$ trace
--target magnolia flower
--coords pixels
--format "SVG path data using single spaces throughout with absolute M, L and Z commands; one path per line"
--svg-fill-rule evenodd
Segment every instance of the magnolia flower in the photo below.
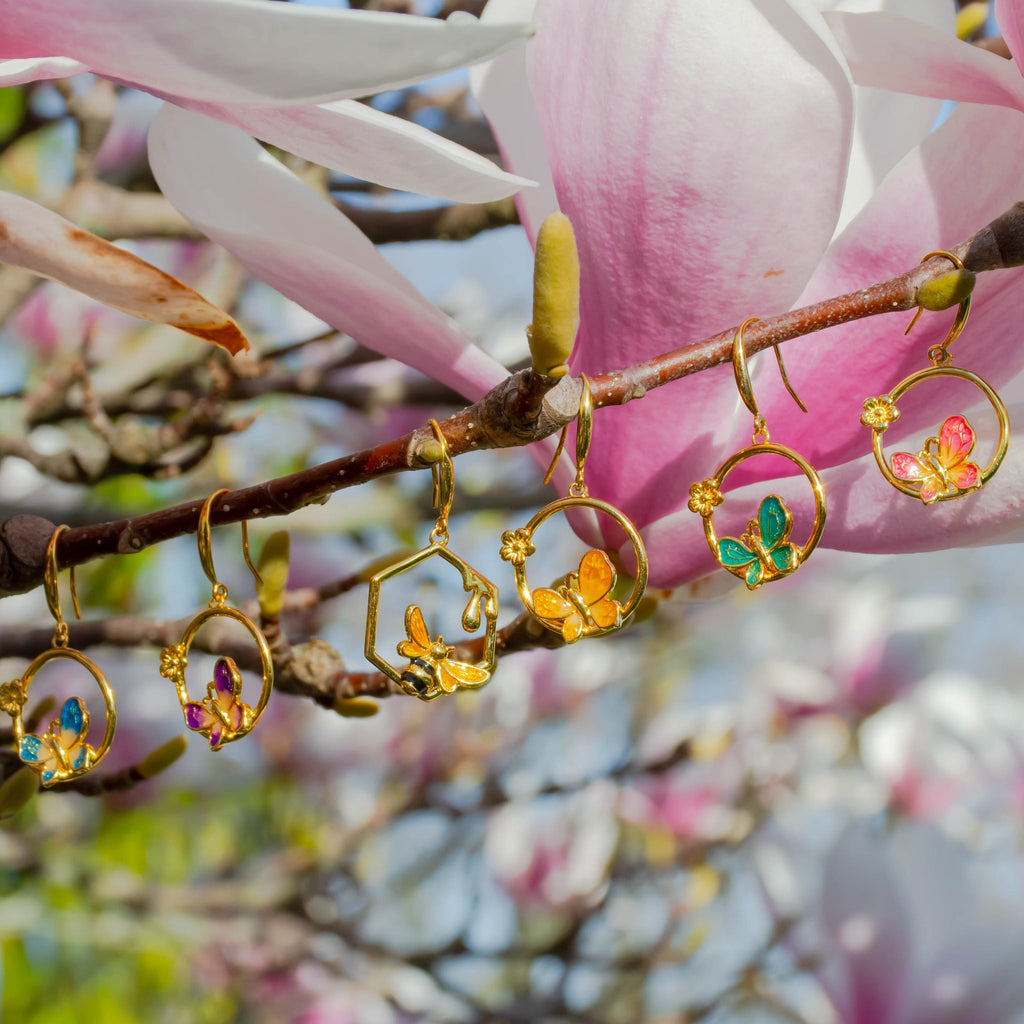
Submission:
M 538 0 L 490 0 L 487 18 L 533 17 L 539 30 L 525 53 L 506 56 L 475 75 L 475 87 L 510 167 L 539 182 L 519 202 L 529 236 L 556 205 L 576 224 L 581 260 L 581 322 L 571 369 L 595 374 L 618 369 L 724 330 L 751 315 L 767 315 L 860 288 L 913 266 L 925 252 L 967 237 L 1019 198 L 1019 168 L 1024 158 L 1024 91 L 1015 68 L 952 37 L 952 10 L 930 0 L 891 0 L 919 20 L 817 10 L 805 0 L 720 0 L 710 5 L 670 0 Z M 400 277 L 340 213 L 329 208 L 240 132 L 165 106 L 150 132 L 150 163 L 165 194 L 198 228 L 233 252 L 250 270 L 334 326 L 476 399 L 506 373 Z M 943 337 L 951 317 L 930 313 L 904 338 L 905 318 L 874 318 L 786 344 L 790 376 L 812 414 L 800 414 L 774 373 L 753 372 L 756 397 L 776 440 L 795 449 L 822 472 L 830 499 L 823 545 L 865 551 L 900 551 L 999 540 L 1016 521 L 1018 480 L 1024 468 L 1012 455 L 984 492 L 928 510 L 890 487 L 876 471 L 862 403 L 927 363 L 926 351 Z M 652 391 L 639 401 L 598 412 L 587 470 L 590 494 L 620 506 L 644 531 L 653 587 L 673 586 L 715 569 L 699 517 L 687 508 L 691 488 L 750 439 L 752 425 L 726 365 Z M 1019 271 L 985 275 L 954 359 L 1002 387 L 1024 364 L 1018 337 Z M 803 478 L 765 480 L 781 466 L 762 455 L 729 475 L 738 531 L 768 491 L 783 495 L 794 511 L 794 541 L 813 519 L 812 493 Z M 963 105 L 932 133 L 938 102 L 856 89 L 855 82 L 984 101 L 986 106 Z M 934 429 L 935 409 L 908 400 L 887 442 Z M 1010 47 L 1024 54 L 1024 28 L 1013 13 L 1003 22 Z M 209 172 L 198 182 L 188 153 L 204 152 Z
M 1024 951 L 1024 931 L 1018 910 L 1008 909 L 1004 893 L 988 892 L 988 900 L 972 880 L 968 853 L 930 825 L 902 825 L 890 837 L 877 836 L 864 826 L 851 826 L 840 837 L 826 860 L 818 916 L 819 941 L 808 951 L 819 964 L 818 975 L 843 1024 L 1007 1024 L 1024 1012 L 1024 976 L 1019 967 Z
M 526 39 L 530 27 L 524 22 L 483 25 L 468 15 L 446 21 L 395 14 L 326 9 L 262 0 L 57 0 L 43 4 L 0 0 L 0 86 L 91 71 L 231 124 L 300 157 L 385 185 L 466 201 L 486 201 L 511 194 L 524 182 L 499 170 L 491 162 L 416 125 L 348 99 L 406 85 L 493 56 Z M 196 152 L 186 155 L 195 169 Z

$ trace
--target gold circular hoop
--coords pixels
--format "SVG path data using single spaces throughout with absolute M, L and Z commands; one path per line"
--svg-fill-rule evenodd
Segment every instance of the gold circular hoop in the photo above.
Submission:
M 811 464 L 794 450 L 770 441 L 752 445 L 735 452 L 717 469 L 712 477 L 691 487 L 690 509 L 701 514 L 705 535 L 711 552 L 719 563 L 731 573 L 743 579 L 749 589 L 756 589 L 764 583 L 789 575 L 803 564 L 816 547 L 822 535 L 826 519 L 826 500 L 824 486 L 818 474 Z M 814 519 L 810 535 L 805 543 L 795 551 L 796 556 L 789 567 L 780 568 L 770 560 L 759 557 L 747 563 L 748 567 L 727 564 L 722 555 L 722 544 L 714 525 L 714 509 L 726 501 L 721 488 L 728 474 L 742 461 L 760 454 L 776 454 L 795 464 L 806 477 L 813 491 L 815 503 Z M 791 514 L 777 495 L 770 495 L 761 501 L 761 508 L 772 498 L 783 508 L 791 527 Z M 789 528 L 782 539 L 785 544 Z
M 901 492 L 913 497 L 921 497 L 920 489 L 895 476 L 886 460 L 883 448 L 883 434 L 899 415 L 896 403 L 904 394 L 921 382 L 934 377 L 952 377 L 965 380 L 979 388 L 989 400 L 999 420 L 999 439 L 995 452 L 987 465 L 980 473 L 977 484 L 970 488 L 937 495 L 932 501 L 946 501 L 956 499 L 983 487 L 997 471 L 1007 453 L 1011 431 L 1007 409 L 999 396 L 989 383 L 972 371 L 946 365 L 934 365 L 915 373 L 901 381 L 886 395 L 865 400 L 865 410 L 871 405 L 876 411 L 877 423 L 866 423 L 872 427 L 872 446 L 877 465 L 888 482 Z
M 568 643 L 586 637 L 605 636 L 623 627 L 632 616 L 646 590 L 649 567 L 645 546 L 633 523 L 617 508 L 601 500 L 583 496 L 569 496 L 546 505 L 535 514 L 525 527 L 503 534 L 501 557 L 513 565 L 518 592 L 526 610 L 536 621 L 553 632 L 561 633 Z M 624 530 L 633 548 L 637 564 L 637 572 L 629 598 L 618 609 L 615 623 L 602 627 L 594 620 L 592 609 L 598 601 L 589 606 L 580 592 L 578 573 L 571 573 L 570 577 L 576 577 L 576 584 L 570 582 L 554 591 L 547 588 L 531 589 L 526 572 L 526 561 L 534 551 L 533 534 L 552 515 L 577 507 L 590 508 L 611 518 Z M 535 598 L 536 593 L 551 594 L 563 601 L 568 614 L 562 618 L 544 616 L 537 611 Z M 592 549 L 584 555 L 580 565 L 595 552 L 608 559 L 600 549 Z M 601 601 L 614 582 L 613 570 L 610 584 L 597 598 Z M 573 635 L 566 635 L 571 620 Z
M 211 739 L 211 748 L 216 749 L 246 735 L 255 727 L 266 707 L 273 689 L 274 674 L 272 654 L 266 639 L 255 622 L 239 610 L 226 606 L 215 606 L 201 610 L 187 626 L 179 643 L 161 651 L 161 674 L 173 682 L 188 726 Z M 261 692 L 257 703 L 251 707 L 240 701 L 242 719 L 241 726 L 235 730 L 226 724 L 215 741 L 206 730 L 195 728 L 189 721 L 189 706 L 204 705 L 213 711 L 213 695 L 209 690 L 206 698 L 196 703 L 190 696 L 185 676 L 189 651 L 200 628 L 210 620 L 217 617 L 225 617 L 240 623 L 251 635 L 259 652 L 261 664 Z M 234 666 L 233 659 L 222 659 Z
M 101 761 L 110 748 L 116 727 L 116 706 L 114 694 L 105 676 L 94 662 L 77 650 L 55 645 L 37 656 L 29 665 L 22 677 L 0 687 L 0 706 L 11 715 L 13 732 L 18 744 L 19 758 L 40 775 L 41 785 L 48 787 L 84 775 Z M 30 685 L 39 671 L 50 661 L 61 658 L 72 660 L 87 670 L 99 687 L 105 704 L 105 728 L 101 744 L 96 749 L 88 744 L 89 718 L 83 702 L 77 696 L 66 700 L 58 717 L 52 720 L 49 730 L 42 736 L 26 733 L 22 713 Z M 77 733 L 69 748 L 61 742 L 65 731 Z

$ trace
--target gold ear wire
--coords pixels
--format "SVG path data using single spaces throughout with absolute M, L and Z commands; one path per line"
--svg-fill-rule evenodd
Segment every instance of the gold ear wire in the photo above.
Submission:
M 200 512 L 197 533 L 197 542 L 201 564 L 205 573 L 215 590 L 223 586 L 217 578 L 213 562 L 210 526 L 210 516 L 213 502 L 222 495 L 231 492 L 226 487 L 212 493 L 205 501 Z M 247 523 L 244 519 L 241 524 L 243 557 L 257 584 L 262 586 L 262 579 L 251 559 L 248 538 Z
M 438 511 L 438 518 L 430 535 L 431 543 L 446 543 L 449 535 L 448 528 L 448 520 L 453 501 L 454 487 L 454 470 L 446 440 L 436 420 L 432 419 L 428 421 L 441 449 L 441 459 L 432 465 L 432 504 Z
M 732 358 L 735 380 L 742 399 L 749 410 L 755 417 L 755 432 L 760 435 L 764 433 L 764 420 L 759 411 L 754 397 L 745 354 L 743 335 L 745 329 L 749 324 L 760 321 L 759 317 L 748 317 L 737 329 L 733 339 Z M 793 388 L 785 368 L 781 351 L 776 343 L 773 347 L 784 386 L 796 403 L 805 414 L 808 410 Z
M 955 320 L 943 342 L 929 349 L 928 357 L 934 365 L 938 366 L 952 360 L 948 350 L 950 345 L 955 341 L 962 331 L 966 323 L 971 307 L 971 293 L 960 302 Z M 919 263 L 923 263 L 934 257 L 944 257 L 954 264 L 957 269 L 962 270 L 967 269 L 961 258 L 952 252 L 941 250 L 928 252 Z M 908 335 L 924 312 L 925 307 L 919 305 L 905 331 L 905 335 Z
M 44 570 L 44 589 L 48 606 L 56 622 L 55 645 L 66 646 L 68 642 L 68 629 L 61 612 L 59 595 L 58 568 L 56 549 L 58 537 L 70 527 L 62 524 L 55 529 L 49 540 L 46 553 L 46 564 Z M 76 591 L 75 570 L 73 566 L 69 568 L 70 588 L 76 620 L 81 618 L 80 607 Z
M 587 374 L 581 374 L 582 390 L 577 418 L 576 449 L 575 463 L 576 467 L 576 477 L 570 488 L 570 496 L 587 496 L 587 490 L 584 481 L 584 468 L 592 437 L 593 409 L 592 389 Z M 552 460 L 544 477 L 543 483 L 549 483 L 565 445 L 568 424 L 563 428 Z

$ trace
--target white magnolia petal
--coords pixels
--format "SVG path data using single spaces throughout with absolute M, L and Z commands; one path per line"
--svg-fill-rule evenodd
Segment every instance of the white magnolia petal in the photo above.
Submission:
M 866 203 L 887 173 L 931 131 L 940 113 L 943 100 L 857 85 L 854 92 L 855 116 L 853 143 L 842 208 L 836 233 L 846 226 Z M 952 37 L 955 33 L 954 7 L 931 0 L 851 0 L 830 5 L 835 9 L 851 12 L 879 9 L 928 24 Z
M 89 70 L 86 65 L 66 57 L 42 57 L 33 59 L 18 59 L 0 60 L 0 88 L 40 80 L 68 77 Z
M 136 256 L 76 226 L 53 212 L 22 197 L 0 191 L 0 262 L 18 266 L 58 281 L 103 303 L 143 319 L 169 324 L 223 347 L 232 353 L 248 348 L 248 342 L 234 321 L 225 313 L 205 300 L 191 288 Z
M 533 182 L 503 171 L 491 161 L 412 122 L 385 113 L 354 100 L 343 100 L 302 107 L 275 107 L 240 104 L 225 105 L 182 100 L 182 106 L 244 129 L 247 133 L 311 161 L 387 187 L 411 191 L 461 202 L 485 202 L 506 197 Z
M 34 58 L 59 53 L 78 59 L 95 72 L 163 95 L 241 103 L 304 104 L 367 94 L 401 86 L 492 57 L 525 40 L 531 31 L 527 24 L 481 24 L 468 16 L 448 21 L 387 13 L 329 9 L 263 0 L 51 0 L 45 3 L 0 0 L 0 57 Z
M 149 136 L 150 165 L 166 197 L 198 228 L 233 254 L 256 275 L 321 318 L 368 347 L 405 363 L 475 399 L 507 375 L 507 371 L 483 351 L 386 261 L 367 238 L 331 204 L 299 180 L 241 130 L 166 104 L 154 121 Z M 195 176 L 194 153 L 201 152 L 207 164 L 202 178 Z
M 1024 109 L 1024 81 L 1017 66 L 993 53 L 963 42 L 945 32 L 915 20 L 885 13 L 865 13 L 829 12 L 824 15 L 845 55 L 857 84 L 926 96 Z
M 559 206 L 545 150 L 542 130 L 533 102 L 527 77 L 525 50 L 518 50 L 470 70 L 470 82 L 473 93 L 492 127 L 506 166 L 536 181 L 538 187 L 523 193 L 516 199 L 521 221 L 532 243 L 542 220 Z M 483 16 L 484 21 L 532 20 L 536 0 L 490 0 Z

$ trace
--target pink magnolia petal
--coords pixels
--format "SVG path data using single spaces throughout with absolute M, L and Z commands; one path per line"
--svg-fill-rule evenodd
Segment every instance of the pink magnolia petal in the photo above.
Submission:
M 205 300 L 193 289 L 135 256 L 94 235 L 82 230 L 58 215 L 28 200 L 10 193 L 0 192 L 0 261 L 24 268 L 58 281 L 101 302 L 143 319 L 169 324 L 223 347 L 233 354 L 249 347 L 248 342 L 232 318 Z
M 902 895 L 896 886 L 879 839 L 874 839 L 865 827 L 851 826 L 843 832 L 827 858 L 822 886 L 821 909 L 822 923 L 828 936 L 833 967 L 845 982 L 845 1004 L 839 1007 L 843 1021 L 851 1024 L 887 1024 L 897 1019 L 898 1007 L 912 966 L 911 934 Z
M 527 76 L 525 51 L 517 50 L 490 62 L 473 68 L 470 73 L 471 90 L 492 127 L 506 166 L 537 182 L 538 187 L 522 193 L 517 197 L 517 205 L 523 225 L 532 243 L 543 218 L 559 207 L 545 151 L 542 129 L 532 101 Z M 532 21 L 536 0 L 490 0 L 483 15 L 483 21 Z
M 241 130 L 167 104 L 154 120 L 149 137 L 150 164 L 164 194 L 196 227 L 236 256 L 250 271 L 327 322 L 375 350 L 414 367 L 475 400 L 508 373 L 387 263 L 367 238 L 331 204 L 299 180 Z M 204 155 L 204 174 L 197 178 L 194 162 L 196 152 Z
M 442 20 L 385 13 L 327 9 L 261 0 L 51 0 L 45 3 L 0 0 L 0 57 L 36 58 L 58 53 L 79 60 L 96 73 L 167 95 L 221 102 L 308 104 L 395 88 L 497 55 L 528 37 L 529 25 L 481 24 L 470 18 Z
M 532 181 L 506 173 L 489 160 L 418 125 L 374 109 L 351 99 L 303 107 L 276 107 L 182 101 L 180 105 L 229 124 L 237 125 L 252 135 L 306 159 L 391 188 L 402 189 L 463 202 L 484 202 L 508 196 Z
M 560 203 L 576 227 L 582 267 L 581 323 L 573 369 L 605 371 L 653 356 L 737 323 L 748 314 L 784 310 L 799 294 L 831 236 L 840 207 L 852 119 L 852 87 L 818 12 L 775 0 L 754 10 L 749 3 L 727 0 L 702 8 L 700 18 L 673 0 L 646 0 L 643 4 L 567 0 L 538 4 L 538 32 L 526 56 Z M 687 489 L 735 414 L 737 404 L 728 367 L 659 389 L 631 406 L 601 411 L 599 429 L 614 440 L 593 448 L 588 467 L 591 492 L 618 501 L 641 526 L 685 502 Z
M 1024 973 L 1020 968 L 1024 953 L 1024 928 L 1015 922 L 988 922 L 955 933 L 955 941 L 916 978 L 915 990 L 908 999 L 909 1009 L 900 1024 L 1000 1024 L 1017 1019 L 1024 1008 Z
M 1003 105 L 1018 109 L 1024 108 L 1024 84 L 1017 66 L 993 53 L 958 40 L 955 36 L 914 20 L 886 13 L 865 13 L 831 12 L 824 15 L 848 61 L 856 84 L 967 102 Z
M 1017 0 L 996 0 L 995 7 L 996 19 L 1011 53 L 1017 61 L 1024 56 L 1024 11 Z
M 89 70 L 86 65 L 66 57 L 43 57 L 32 59 L 20 59 L 0 60 L 0 88 L 40 80 L 68 77 Z
M 927 251 L 958 243 L 1020 199 L 1020 168 L 1024 163 L 1024 136 L 1020 114 L 1002 108 L 963 105 L 891 173 L 868 205 L 830 248 L 797 305 L 853 291 L 912 267 Z M 903 334 L 911 314 L 873 317 L 785 343 L 783 347 L 790 378 L 811 413 L 805 416 L 785 393 L 776 369 L 765 362 L 764 372 L 754 377 L 755 390 L 775 440 L 798 449 L 820 469 L 862 455 L 870 432 L 859 423 L 864 398 L 881 395 L 911 373 L 928 366 L 927 349 L 944 339 L 954 312 L 925 313 L 909 335 Z M 1019 308 L 1022 269 L 980 275 L 968 324 L 951 350 L 954 364 L 974 371 L 998 388 L 1024 367 Z M 979 395 L 969 385 L 922 385 L 899 402 L 901 417 L 885 435 L 890 442 L 938 427 L 946 416 L 964 411 L 956 403 L 974 404 Z M 744 434 L 736 431 L 730 443 L 737 444 Z

